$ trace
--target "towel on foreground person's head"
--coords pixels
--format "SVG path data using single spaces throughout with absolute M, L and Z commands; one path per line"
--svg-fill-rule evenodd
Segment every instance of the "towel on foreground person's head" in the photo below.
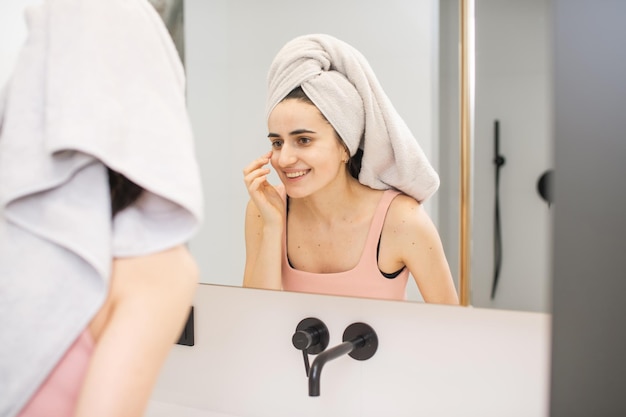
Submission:
M 266 111 L 268 116 L 276 105 L 299 85 L 331 124 L 349 148 L 351 155 L 356 154 L 358 147 L 363 150 L 362 166 L 358 181 L 377 190 L 395 188 L 422 202 L 432 195 L 439 187 L 439 178 L 417 141 L 386 95 L 369 64 L 362 54 L 347 43 L 325 34 L 314 34 L 297 37 L 289 42 L 278 52 L 271 65 L 268 77 L 268 98 Z
M 202 193 L 192 134 L 185 105 L 185 83 L 183 67 L 167 30 L 153 7 L 145 0 L 48 0 L 27 10 L 28 35 L 8 84 L 3 90 L 0 121 L 0 332 L 0 416 L 13 416 L 18 412 L 100 308 L 107 294 L 113 257 L 138 256 L 160 251 L 187 242 L 198 228 L 202 218 Z M 120 212 L 112 224 L 107 167 L 120 173 L 146 190 L 135 204 Z

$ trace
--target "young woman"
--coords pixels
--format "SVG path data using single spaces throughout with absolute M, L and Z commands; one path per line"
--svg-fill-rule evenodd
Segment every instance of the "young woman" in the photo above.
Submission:
M 26 10 L 28 33 L 7 86 L 0 90 L 0 329 L 0 415 L 4 417 L 96 417 L 103 416 L 136 417 L 143 415 L 161 366 L 181 333 L 191 305 L 199 273 L 186 245 L 200 225 L 202 214 L 202 191 L 186 105 L 184 69 L 167 30 L 153 7 L 146 0 L 46 0 Z
M 270 92 L 268 126 L 271 151 L 249 164 L 244 170 L 244 180 L 251 198 L 246 211 L 246 261 L 244 286 L 340 295 L 404 300 L 409 273 L 413 276 L 425 301 L 435 303 L 459 304 L 457 295 L 437 231 L 416 196 L 422 200 L 432 193 L 433 173 L 412 136 L 406 137 L 406 129 L 396 133 L 388 127 L 401 125 L 394 109 L 387 103 L 366 61 L 349 45 L 326 35 L 312 35 L 297 38 L 286 45 L 275 59 L 270 72 Z M 375 167 L 385 165 L 412 165 L 417 172 L 428 178 L 405 181 L 416 174 L 410 170 L 389 172 Z M 275 188 L 266 180 L 270 171 L 266 164 L 271 164 L 283 184 Z M 399 154 L 398 147 L 403 147 L 409 159 L 389 159 L 389 155 Z M 370 112 L 368 102 L 373 95 L 380 111 Z M 375 180 L 385 176 L 387 186 L 381 187 Z M 311 66 L 320 65 L 319 71 L 311 70 Z
M 54 409 L 54 415 L 65 417 L 122 416 L 131 417 L 143 415 L 161 367 L 172 347 L 179 337 L 190 308 L 198 279 L 198 271 L 195 262 L 184 245 L 177 245 L 165 250 L 141 256 L 113 259 L 107 298 L 94 317 L 66 352 L 19 413 L 18 417 L 41 417 L 49 415 Z M 108 169 L 111 192 L 112 218 L 137 201 L 143 190 L 120 174 Z

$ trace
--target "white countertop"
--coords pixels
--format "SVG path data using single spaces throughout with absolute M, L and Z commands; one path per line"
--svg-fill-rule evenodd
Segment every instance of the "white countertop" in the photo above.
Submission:
M 238 417 L 231 414 L 226 414 L 209 410 L 204 410 L 171 403 L 169 403 L 151 400 L 149 401 L 147 410 L 144 417 L 170 417 L 174 416 L 179 417 Z

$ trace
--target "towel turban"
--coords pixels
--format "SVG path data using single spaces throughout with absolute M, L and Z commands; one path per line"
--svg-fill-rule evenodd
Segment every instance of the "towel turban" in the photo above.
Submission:
M 422 202 L 431 196 L 439 187 L 439 178 L 417 141 L 386 95 L 369 64 L 362 54 L 347 43 L 326 34 L 312 34 L 295 38 L 282 47 L 271 64 L 268 76 L 268 93 L 266 111 L 268 117 L 275 106 L 285 98 L 293 89 L 300 87 L 339 134 L 353 156 L 359 148 L 364 152 L 358 181 L 374 189 L 397 189 Z

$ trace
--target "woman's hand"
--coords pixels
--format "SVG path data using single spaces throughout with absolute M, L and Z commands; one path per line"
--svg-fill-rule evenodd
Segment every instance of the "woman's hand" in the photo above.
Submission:
M 249 195 L 259 211 L 263 219 L 265 225 L 270 225 L 274 224 L 282 226 L 283 218 L 285 214 L 285 205 L 282 198 L 274 186 L 267 181 L 267 176 L 270 172 L 270 168 L 264 167 L 269 163 L 272 153 L 271 151 L 250 163 L 243 171 L 245 184 L 248 190 Z
M 264 167 L 269 163 L 272 152 L 269 152 L 251 163 L 244 170 L 244 180 L 251 199 L 246 209 L 245 237 L 246 243 L 246 261 L 243 285 L 247 287 L 274 289 L 281 289 L 281 258 L 282 240 L 285 212 L 285 204 L 281 195 L 266 179 L 271 169 Z

